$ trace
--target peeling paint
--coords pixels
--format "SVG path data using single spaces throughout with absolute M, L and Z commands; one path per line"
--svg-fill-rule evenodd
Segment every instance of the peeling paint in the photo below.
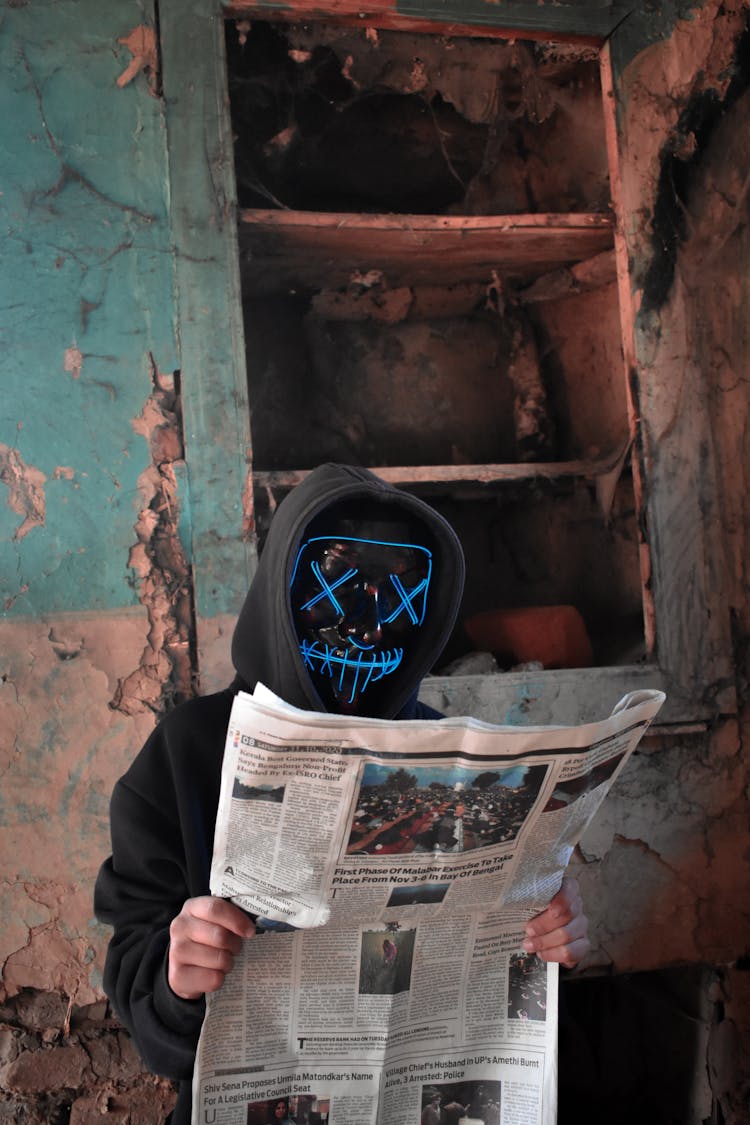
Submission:
M 672 960 L 714 963 L 732 960 L 744 946 L 748 923 L 747 904 L 750 900 L 750 876 L 746 857 L 747 776 L 737 724 L 730 719 L 708 734 L 648 740 L 649 752 L 638 752 L 631 760 L 581 841 L 574 867 L 584 889 L 584 897 L 593 918 L 595 941 L 594 964 L 602 964 L 614 958 L 619 970 L 636 971 L 652 967 L 656 948 L 665 964 Z M 618 886 L 618 909 L 599 916 L 600 905 L 595 890 L 596 886 Z M 669 918 L 690 910 L 691 926 L 670 926 Z
M 668 295 L 677 261 L 677 247 L 688 239 L 692 229 L 691 202 L 691 185 L 696 179 L 713 133 L 745 91 L 750 80 L 750 72 L 744 63 L 750 39 L 750 30 L 738 36 L 733 58 L 720 71 L 715 63 L 708 75 L 699 74 L 690 90 L 675 98 L 676 107 L 680 107 L 679 116 L 662 149 L 660 175 L 653 209 L 653 257 L 643 281 L 642 307 L 645 312 L 661 307 Z M 715 40 L 718 51 L 726 52 L 727 39 L 715 32 Z
M 71 374 L 74 379 L 79 379 L 81 375 L 83 364 L 83 356 L 79 348 L 75 345 L 66 349 L 63 358 L 63 370 Z
M 23 517 L 13 536 L 14 541 L 22 540 L 34 527 L 45 527 L 46 513 L 46 500 L 44 487 L 47 478 L 41 470 L 25 463 L 18 450 L 0 442 L 0 480 L 8 489 L 7 502 L 12 511 Z
M 111 611 L 137 603 L 127 567 L 142 442 L 129 425 L 148 392 L 142 355 L 152 349 L 168 368 L 177 368 L 162 103 L 149 97 L 143 80 L 120 92 L 114 82 L 121 68 L 115 38 L 148 17 L 136 5 L 62 0 L 40 20 L 31 5 L 4 8 L 0 55 L 5 113 L 0 126 L 0 148 L 5 156 L 0 208 L 5 233 L 2 361 L 5 410 L 0 411 L 0 440 L 45 476 L 45 523 L 19 539 L 14 536 L 18 519 L 6 506 L 7 488 L 0 488 L 0 609 L 15 620 L 58 611 Z
M 140 600 L 147 610 L 150 625 L 147 643 L 138 668 L 119 682 L 111 704 L 114 710 L 132 715 L 147 709 L 159 715 L 170 704 L 188 696 L 192 691 L 193 675 L 191 662 L 192 610 L 191 573 L 179 532 L 179 501 L 176 467 L 182 464 L 183 448 L 178 374 L 160 372 L 153 357 L 149 357 L 153 389 L 132 427 L 148 444 L 152 463 L 139 475 L 138 484 L 142 505 L 135 527 L 137 541 L 130 551 L 128 563 L 135 575 Z
M 135 79 L 142 71 L 145 75 L 150 93 L 154 96 L 158 96 L 159 88 L 159 72 L 158 49 L 155 29 L 146 25 L 138 25 L 126 36 L 118 38 L 117 42 L 127 47 L 131 54 L 132 58 L 126 69 L 117 77 L 117 86 L 123 88 Z

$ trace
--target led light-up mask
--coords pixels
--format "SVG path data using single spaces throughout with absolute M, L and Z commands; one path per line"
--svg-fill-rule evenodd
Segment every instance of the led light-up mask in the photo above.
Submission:
M 302 658 L 325 704 L 335 710 L 355 711 L 360 695 L 400 668 L 410 634 L 424 623 L 432 568 L 431 550 L 407 540 L 374 537 L 385 534 L 382 523 L 371 538 L 367 524 L 358 525 L 359 535 L 316 535 L 304 541 L 296 559 L 291 580 L 291 605 Z M 390 536 L 394 524 L 386 525 Z

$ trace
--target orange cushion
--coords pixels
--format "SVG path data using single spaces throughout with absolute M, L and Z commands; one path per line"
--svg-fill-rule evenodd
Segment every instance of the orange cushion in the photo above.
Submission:
M 493 652 L 503 665 L 540 661 L 545 668 L 570 668 L 591 666 L 593 659 L 592 647 L 584 621 L 579 611 L 572 605 L 557 605 L 491 610 L 474 615 L 464 621 L 464 629 L 476 650 Z

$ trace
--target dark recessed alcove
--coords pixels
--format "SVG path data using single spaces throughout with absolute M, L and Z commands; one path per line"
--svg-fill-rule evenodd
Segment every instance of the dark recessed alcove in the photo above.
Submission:
M 636 500 L 627 457 L 630 433 L 614 255 L 607 152 L 597 53 L 586 46 L 491 40 L 252 20 L 227 23 L 229 81 L 240 208 L 239 237 L 259 546 L 277 503 L 305 472 L 327 460 L 364 465 L 427 497 L 455 526 L 467 555 L 468 579 L 462 617 L 487 609 L 571 604 L 581 613 L 592 641 L 594 664 L 617 664 L 645 657 Z M 470 644 L 459 627 L 444 659 L 464 653 Z
M 239 203 L 243 208 L 276 205 L 299 210 L 475 214 L 494 214 L 533 211 L 607 211 L 609 204 L 608 166 L 601 114 L 597 58 L 594 49 L 517 41 L 513 43 L 307 24 L 274 24 L 255 19 L 247 26 L 227 21 L 227 57 Z

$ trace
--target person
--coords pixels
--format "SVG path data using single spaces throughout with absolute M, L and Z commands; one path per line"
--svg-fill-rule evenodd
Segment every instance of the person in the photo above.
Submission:
M 274 1105 L 271 1121 L 274 1125 L 295 1125 L 289 1114 L 288 1102 L 284 1099 L 279 1099 Z
M 423 1109 L 420 1121 L 420 1125 L 440 1125 L 440 1095 L 434 1094 L 431 1098 L 427 1106 Z
M 382 946 L 383 952 L 382 957 L 384 966 L 389 967 L 394 965 L 397 957 L 398 949 L 396 945 L 393 941 L 386 937 L 383 941 Z
M 442 1125 L 458 1125 L 460 1119 L 466 1115 L 470 1102 L 465 1105 L 453 1100 L 443 1106 L 443 1121 Z
M 420 682 L 434 664 L 452 631 L 462 596 L 465 562 L 455 533 L 441 516 L 419 499 L 386 484 L 363 468 L 328 464 L 313 470 L 278 507 L 232 638 L 233 682 L 223 691 L 180 704 L 161 721 L 114 790 L 110 809 L 112 854 L 101 867 L 95 890 L 95 911 L 99 920 L 114 927 L 104 966 L 104 989 L 150 1070 L 180 1082 L 172 1125 L 190 1122 L 192 1070 L 207 994 L 219 989 L 243 942 L 255 934 L 254 921 L 235 904 L 209 895 L 209 877 L 224 744 L 233 699 L 238 691 L 252 692 L 259 681 L 293 706 L 314 711 L 346 712 L 385 719 L 418 720 L 441 717 L 417 699 Z M 588 948 L 587 924 L 575 882 L 567 881 L 544 912 L 530 922 L 526 944 L 546 959 L 574 965 Z

